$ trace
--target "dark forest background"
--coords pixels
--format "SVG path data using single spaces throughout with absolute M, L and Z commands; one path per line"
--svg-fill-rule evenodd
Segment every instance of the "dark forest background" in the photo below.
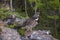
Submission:
M 39 30 L 37 29 L 42 30 L 50 30 L 52 35 L 56 38 L 60 39 L 60 0 L 0 0 L 0 18 L 1 20 L 9 16 L 9 15 L 16 14 L 18 16 L 16 17 L 23 18 L 27 18 L 32 17 L 35 12 L 39 12 L 40 14 L 38 23 L 40 23 L 33 29 L 35 30 Z M 20 32 L 21 33 L 23 34 L 22 30 L 23 32 L 22 28 Z

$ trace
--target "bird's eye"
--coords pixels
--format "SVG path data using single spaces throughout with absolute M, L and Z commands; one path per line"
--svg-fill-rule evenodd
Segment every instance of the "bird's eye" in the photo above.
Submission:
M 36 19 L 34 20 L 36 20 L 40 19 L 38 18 Z

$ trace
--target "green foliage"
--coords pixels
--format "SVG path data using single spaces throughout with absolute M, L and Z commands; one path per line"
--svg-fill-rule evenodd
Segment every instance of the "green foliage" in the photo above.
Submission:
M 8 14 L 9 12 L 0 11 L 0 19 L 3 19 L 7 17 L 8 16 L 10 15 Z
M 35 0 L 29 0 L 30 3 L 35 2 Z
M 9 17 L 9 15 L 17 14 L 16 15 L 17 17 L 22 18 L 28 18 L 28 16 L 25 16 L 27 15 L 23 12 L 18 13 L 20 12 L 15 12 L 5 11 L 7 10 L 4 11 L 0 10 L 0 19 L 5 19 L 3 18 Z
M 41 0 L 36 0 L 36 4 L 37 8 L 38 8 L 42 7 L 43 3 L 42 5 Z
M 1 27 L 0 29 L 0 33 L 2 31 Z
M 59 20 L 59 16 L 55 15 L 53 16 L 47 16 L 48 18 L 57 20 L 58 18 Z
M 9 28 L 13 28 L 17 25 L 15 23 L 11 25 L 8 25 Z
M 18 31 L 20 35 L 24 36 L 25 34 L 25 29 L 20 28 Z

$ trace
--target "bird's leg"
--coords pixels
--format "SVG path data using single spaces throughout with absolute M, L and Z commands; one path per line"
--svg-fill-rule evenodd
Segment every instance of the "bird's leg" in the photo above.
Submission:
M 25 36 L 28 37 L 32 34 L 32 28 L 27 28 Z

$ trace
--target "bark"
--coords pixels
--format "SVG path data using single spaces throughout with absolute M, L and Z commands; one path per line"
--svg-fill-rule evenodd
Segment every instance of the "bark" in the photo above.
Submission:
M 57 31 L 56 20 L 54 20 L 55 29 L 55 33 L 57 37 Z
M 36 4 L 35 5 L 35 14 L 37 12 L 37 8 Z M 36 3 L 36 0 L 35 1 L 35 3 Z
M 13 11 L 12 0 L 10 0 L 10 10 Z
M 27 1 L 25 0 L 25 12 L 28 17 L 27 10 Z

